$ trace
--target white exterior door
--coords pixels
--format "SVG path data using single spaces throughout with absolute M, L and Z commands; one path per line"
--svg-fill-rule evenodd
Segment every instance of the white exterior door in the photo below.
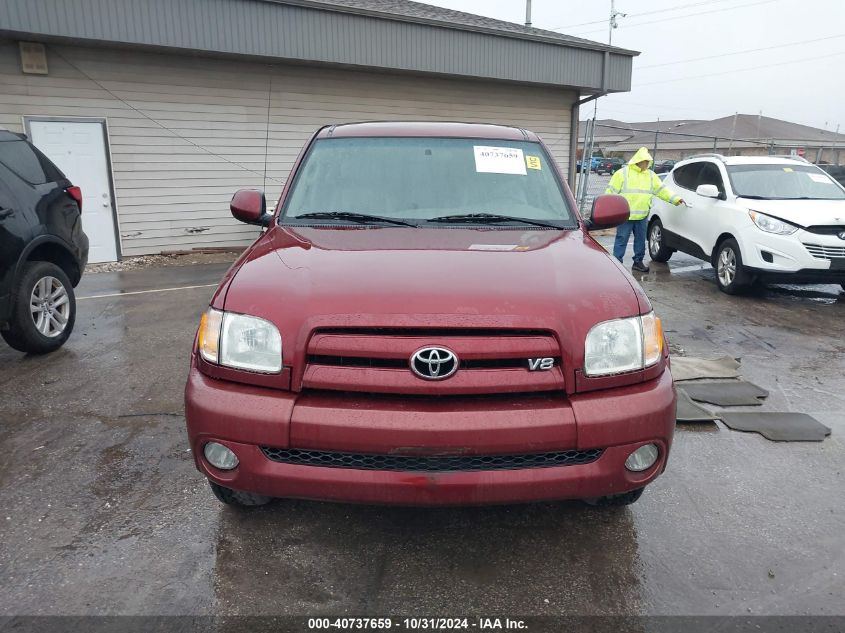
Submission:
M 117 251 L 114 212 L 109 181 L 109 174 L 103 125 L 97 122 L 75 121 L 41 121 L 33 120 L 29 122 L 32 142 L 59 167 L 73 184 L 81 188 L 83 198 L 82 209 L 82 227 L 89 239 L 89 263 L 117 261 Z

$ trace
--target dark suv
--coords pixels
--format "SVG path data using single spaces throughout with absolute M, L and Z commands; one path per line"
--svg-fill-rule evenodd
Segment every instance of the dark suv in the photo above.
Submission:
M 12 348 L 29 353 L 47 353 L 59 348 L 68 338 L 73 328 L 76 312 L 74 288 L 80 281 L 88 256 L 88 239 L 81 227 L 82 194 L 47 157 L 20 135 L 0 130 L 0 334 Z

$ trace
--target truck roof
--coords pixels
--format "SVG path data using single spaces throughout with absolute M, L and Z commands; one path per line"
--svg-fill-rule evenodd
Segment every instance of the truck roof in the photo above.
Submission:
M 516 127 L 478 123 L 450 122 L 375 121 L 366 122 L 335 124 L 326 126 L 318 132 L 317 138 L 360 137 L 442 137 L 490 139 L 517 141 L 539 141 L 537 135 L 532 132 Z

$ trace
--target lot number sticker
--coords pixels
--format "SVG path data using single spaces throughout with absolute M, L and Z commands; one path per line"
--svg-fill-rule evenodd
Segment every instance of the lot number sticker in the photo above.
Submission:
M 514 148 L 483 146 L 474 146 L 476 172 L 483 173 L 513 174 L 516 175 L 527 175 L 526 168 L 526 164 L 522 149 Z
M 833 184 L 831 180 L 825 175 L 812 173 L 808 173 L 808 175 L 814 182 L 826 184 Z
M 526 158 L 526 165 L 528 169 L 541 170 L 541 163 L 540 158 L 536 156 L 526 155 L 525 160 Z

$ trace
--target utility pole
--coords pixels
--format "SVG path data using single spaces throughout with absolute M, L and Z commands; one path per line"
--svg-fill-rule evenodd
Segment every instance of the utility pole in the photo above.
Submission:
M 618 28 L 618 24 L 617 17 L 626 17 L 626 14 L 621 12 L 616 11 L 615 6 L 615 0 L 611 0 L 611 7 L 609 23 L 609 32 L 608 45 L 612 44 L 612 34 L 614 29 Z
M 735 133 L 736 124 L 738 115 L 738 112 L 735 112 L 732 125 L 731 136 L 729 142 L 728 151 L 727 155 L 730 156 L 734 139 Z
M 839 164 L 838 157 L 836 153 L 836 147 L 840 128 L 840 124 L 837 124 L 833 144 L 831 148 L 831 164 Z
M 659 124 L 660 120 L 658 116 L 657 123 L 655 133 L 654 145 L 652 155 L 653 160 L 656 160 L 658 143 L 659 128 Z
M 532 25 L 531 12 L 531 8 L 532 0 L 526 0 L 526 12 L 525 27 L 531 27 Z
M 618 28 L 618 17 L 626 17 L 627 14 L 617 11 L 615 5 L 616 0 L 611 0 L 611 4 L 609 20 L 609 29 L 608 44 L 612 45 L 612 34 L 614 29 Z M 596 99 L 594 103 L 594 119 L 597 119 L 597 111 L 598 99 Z

